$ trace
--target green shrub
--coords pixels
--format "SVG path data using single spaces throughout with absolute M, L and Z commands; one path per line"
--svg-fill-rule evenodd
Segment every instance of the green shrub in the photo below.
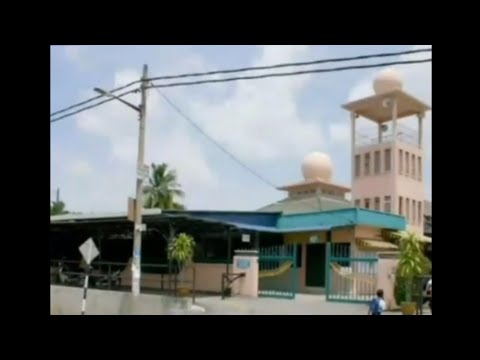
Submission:
M 397 304 L 401 304 L 403 302 L 411 302 L 414 291 L 414 282 L 417 277 L 427 275 L 431 269 L 431 262 L 424 254 L 423 244 L 416 233 L 410 232 L 400 232 L 392 234 L 393 238 L 396 240 L 400 247 L 400 256 L 399 263 L 396 275 L 396 279 L 394 293 Z

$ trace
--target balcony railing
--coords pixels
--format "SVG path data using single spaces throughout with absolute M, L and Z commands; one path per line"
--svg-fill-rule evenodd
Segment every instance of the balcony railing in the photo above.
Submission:
M 397 134 L 395 138 L 390 127 L 387 131 L 382 133 L 382 143 L 397 141 L 411 145 L 418 146 L 419 140 L 418 136 L 419 136 L 418 132 L 413 129 L 403 125 L 397 125 Z M 355 146 L 358 147 L 373 145 L 380 143 L 378 135 L 378 128 L 366 129 L 368 130 L 359 131 L 356 133 L 355 142 Z

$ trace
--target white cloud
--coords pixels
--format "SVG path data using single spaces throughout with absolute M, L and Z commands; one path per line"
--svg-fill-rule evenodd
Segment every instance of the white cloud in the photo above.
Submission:
M 279 159 L 294 158 L 304 154 L 314 148 L 321 148 L 324 143 L 322 128 L 319 121 L 311 121 L 300 116 L 298 106 L 298 101 L 302 92 L 312 79 L 310 75 L 304 76 L 267 79 L 260 81 L 241 81 L 236 83 L 232 96 L 221 102 L 195 101 L 191 107 L 191 111 L 207 133 L 227 147 L 231 151 L 245 161 L 265 161 Z M 275 63 L 291 62 L 308 58 L 310 48 L 306 46 L 261 46 L 261 56 L 251 65 L 256 66 Z
M 302 116 L 299 110 L 303 93 L 313 80 L 311 75 L 302 76 L 267 79 L 260 81 L 243 81 L 200 86 L 161 89 L 182 111 L 188 115 L 212 137 L 254 169 L 267 168 L 273 163 L 300 159 L 309 151 L 316 150 L 327 151 L 327 137 L 330 144 L 341 144 L 351 139 L 348 119 L 327 126 L 317 107 L 312 118 Z M 252 209 L 274 201 L 278 193 L 265 187 L 245 186 L 229 172 L 240 171 L 230 160 L 218 161 L 222 155 L 195 130 L 190 127 L 153 89 L 148 94 L 145 164 L 167 162 L 177 172 L 181 183 L 186 193 L 186 206 L 209 209 L 222 208 Z M 71 168 L 55 181 L 62 185 L 62 196 L 75 211 L 98 211 L 125 210 L 127 197 L 134 195 L 138 139 L 138 113 L 117 101 L 113 101 L 80 114 L 76 118 L 77 127 L 88 139 L 107 151 L 96 153 L 96 158 L 89 159 L 94 176 L 73 176 Z M 171 56 L 168 61 L 163 57 L 148 60 L 153 66 L 148 70 L 155 75 L 174 74 L 215 70 L 203 57 L 193 53 L 180 57 Z M 250 66 L 307 60 L 313 57 L 310 46 L 258 46 L 256 60 L 252 63 L 238 66 Z M 114 72 L 111 84 L 107 88 L 120 86 L 140 78 L 140 69 L 123 67 Z M 370 77 L 359 82 L 351 91 L 351 95 L 362 96 L 371 92 Z M 84 62 L 88 61 L 82 53 L 83 49 L 71 50 L 70 56 Z M 139 104 L 139 94 L 132 94 L 123 98 L 134 104 Z M 78 155 L 70 154 L 67 159 L 62 159 L 61 165 L 72 159 L 78 159 Z M 87 98 L 93 95 L 89 89 L 82 97 Z M 267 170 L 261 170 L 260 173 L 268 178 Z M 410 89 L 410 82 L 406 80 L 406 90 Z M 101 161 L 105 165 L 99 166 L 96 161 Z M 279 179 L 269 179 L 276 184 Z
M 351 134 L 350 124 L 348 122 L 344 121 L 342 122 L 335 122 L 330 124 L 329 126 L 329 130 L 330 140 L 331 140 L 333 144 L 347 144 L 350 142 Z
M 82 160 L 78 160 L 71 163 L 69 167 L 69 170 L 72 175 L 81 177 L 86 176 L 92 174 L 93 170 L 90 164 L 86 161 Z
M 248 164 L 301 156 L 312 149 L 322 147 L 324 143 L 322 129 L 318 121 L 313 122 L 301 117 L 298 110 L 298 101 L 301 94 L 312 78 L 308 76 L 264 80 L 256 82 L 247 81 L 202 88 L 202 93 L 193 88 L 175 88 L 162 90 L 172 101 L 202 127 L 207 133 Z M 145 157 L 145 164 L 166 162 L 176 170 L 180 181 L 187 195 L 186 204 L 195 203 L 207 208 L 214 204 L 222 207 L 214 198 L 227 196 L 219 194 L 221 164 L 210 163 L 205 152 L 202 135 L 194 132 L 178 114 L 171 109 L 155 90 L 148 93 L 147 135 Z M 133 193 L 134 185 L 133 177 L 137 154 L 138 114 L 116 100 L 77 115 L 77 127 L 86 133 L 108 142 L 110 149 L 110 158 L 124 176 L 116 175 L 115 184 L 91 184 L 83 183 L 84 192 L 90 192 L 88 199 L 103 209 L 114 204 L 121 205 L 126 196 Z M 304 60 L 309 57 L 309 46 L 261 46 L 258 59 L 251 65 L 259 65 Z M 200 56 L 193 56 L 178 62 L 172 73 L 191 72 L 212 70 Z M 137 70 L 125 68 L 115 72 L 113 88 L 140 78 L 141 73 Z M 123 98 L 134 104 L 139 104 L 139 94 L 132 94 Z M 105 174 L 95 174 L 105 179 L 113 176 L 105 170 Z M 235 191 L 236 198 L 244 198 L 244 194 Z M 222 191 L 227 192 L 229 187 L 222 184 Z M 162 73 L 150 68 L 151 73 Z M 223 97 L 221 101 L 216 101 L 219 96 Z M 105 205 L 99 206 L 100 200 Z M 204 196 L 207 192 L 212 196 Z M 232 198 L 230 204 L 235 203 Z

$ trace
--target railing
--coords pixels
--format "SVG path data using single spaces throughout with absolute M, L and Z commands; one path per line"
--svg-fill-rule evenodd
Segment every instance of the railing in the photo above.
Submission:
M 412 145 L 418 146 L 418 132 L 411 128 L 403 125 L 397 125 L 397 136 L 394 138 L 393 134 L 390 128 L 388 132 L 382 133 L 382 143 L 390 142 L 395 140 L 401 142 Z M 376 128 L 368 129 L 356 133 L 355 142 L 355 146 L 358 147 L 379 144 L 378 131 L 377 127 Z
M 121 262 L 108 262 L 94 261 L 89 271 L 90 279 L 89 286 L 100 289 L 117 290 L 122 289 L 122 275 L 129 263 Z M 81 266 L 82 261 L 66 260 L 51 260 L 51 276 L 50 280 L 51 284 L 59 284 L 69 286 L 83 286 L 86 272 Z M 172 288 L 164 286 L 167 284 L 165 277 L 171 277 L 168 271 L 169 267 L 167 264 L 142 264 L 142 268 L 154 268 L 168 270 L 164 273 L 159 273 L 155 275 L 160 275 L 160 287 L 154 287 L 142 286 L 147 289 L 154 288 L 161 290 L 167 290 Z M 68 269 L 73 268 L 73 270 Z
M 430 301 L 432 297 L 431 294 L 427 294 L 425 290 L 427 282 L 432 277 L 428 276 L 419 276 L 414 279 L 413 299 L 416 303 L 416 315 L 423 315 L 423 310 L 424 304 Z

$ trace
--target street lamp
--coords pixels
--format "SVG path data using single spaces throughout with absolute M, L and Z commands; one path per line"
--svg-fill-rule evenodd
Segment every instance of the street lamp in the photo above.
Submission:
M 137 165 L 136 186 L 136 195 L 134 219 L 134 239 L 133 250 L 132 273 L 132 292 L 134 296 L 138 296 L 140 292 L 141 258 L 141 253 L 142 231 L 145 231 L 145 227 L 142 223 L 143 193 L 143 181 L 148 175 L 148 168 L 144 164 L 145 136 L 146 108 L 146 93 L 148 82 L 148 66 L 144 65 L 140 88 L 141 92 L 141 104 L 136 106 L 107 91 L 95 87 L 94 91 L 104 96 L 107 96 L 115 99 L 135 110 L 139 113 L 139 128 L 138 151 Z

